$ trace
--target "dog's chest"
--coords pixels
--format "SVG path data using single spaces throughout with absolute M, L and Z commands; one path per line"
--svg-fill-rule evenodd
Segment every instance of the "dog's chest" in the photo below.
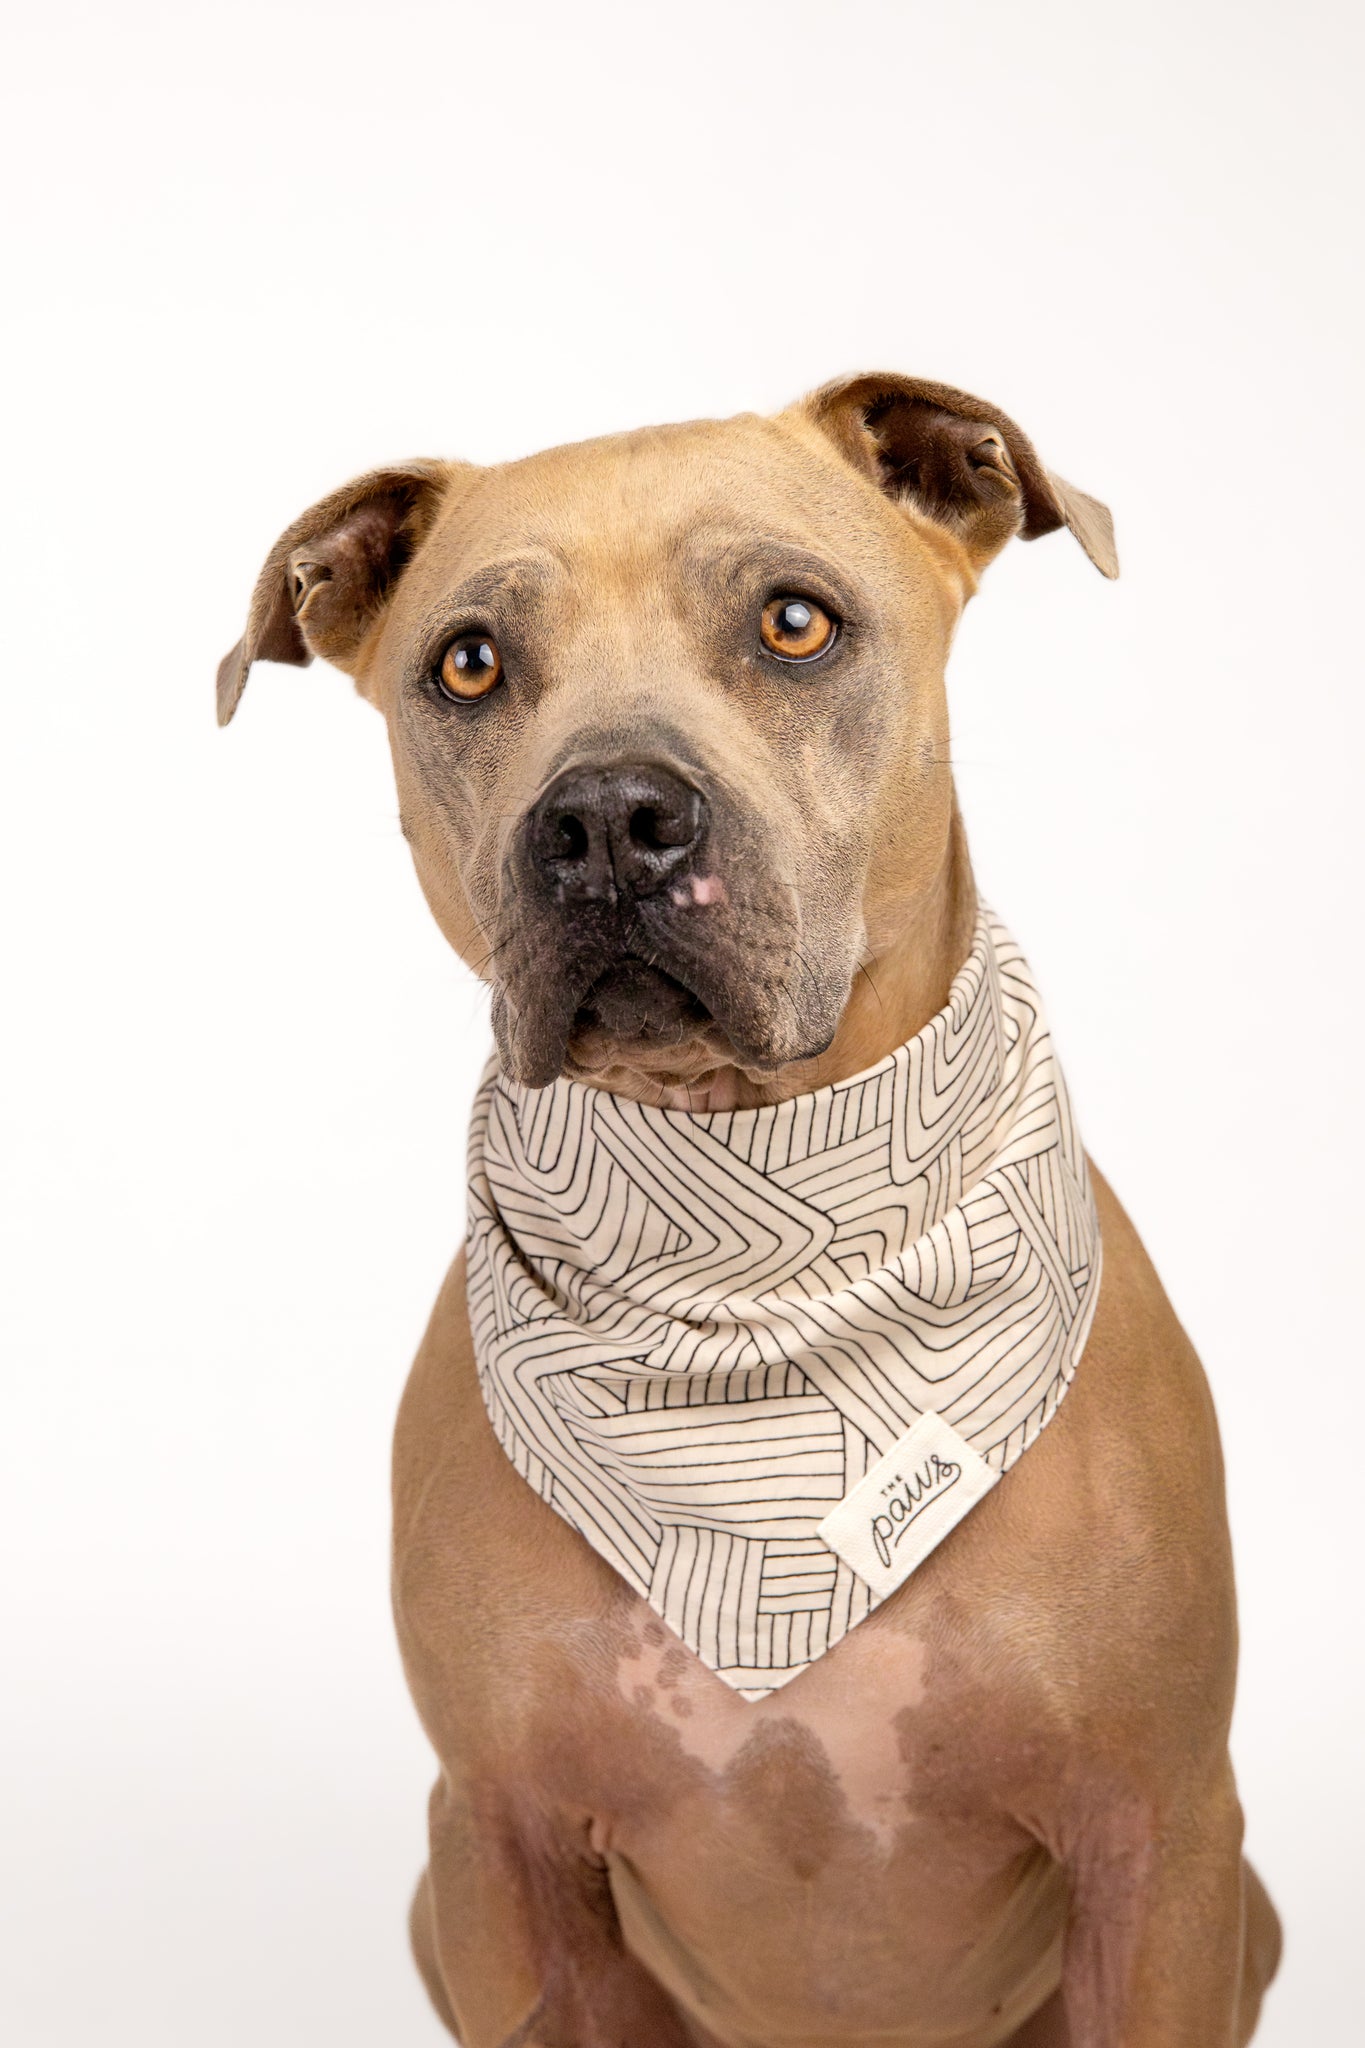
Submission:
M 930 1657 L 915 1634 L 884 1625 L 864 1629 L 779 1694 L 754 1704 L 737 1699 L 651 1618 L 615 1661 L 610 1698 L 598 1701 L 597 1766 L 580 1785 L 593 1812 L 588 1844 L 605 1862 L 624 1939 L 671 1992 L 720 2041 L 761 2042 L 822 2012 L 838 2012 L 841 2030 L 875 2029 L 891 2048 L 944 2038 L 989 2046 L 1056 1965 L 1067 1900 L 1058 1869 L 1024 1832 L 981 1799 L 977 1752 L 994 1739 L 986 1726 L 968 1729 L 953 1685 L 937 1701 Z M 906 2012 L 905 2036 L 885 2037 L 886 2014 Z

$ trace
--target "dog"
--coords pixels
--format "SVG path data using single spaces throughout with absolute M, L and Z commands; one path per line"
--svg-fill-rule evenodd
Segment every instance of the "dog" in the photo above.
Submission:
M 400 1407 L 394 1453 L 393 1601 L 407 1677 L 441 1767 L 430 1805 L 430 1859 L 410 1910 L 414 1956 L 439 2017 L 467 2048 L 1231 2048 L 1250 2039 L 1281 1947 L 1276 1913 L 1248 1863 L 1227 1743 L 1237 1654 L 1234 1594 L 1217 1428 L 1203 1372 L 1123 1209 L 1091 1168 L 1104 1263 L 1093 1324 L 1066 1403 L 1018 1463 L 903 1583 L 791 1684 L 748 1700 L 721 1679 L 511 1462 L 480 1393 L 462 1253 L 445 1279 Z M 784 412 L 630 432 L 492 467 L 425 459 L 364 475 L 307 510 L 269 551 L 241 641 L 218 671 L 219 720 L 232 717 L 253 661 L 333 661 L 386 719 L 405 838 L 441 932 L 490 987 L 500 1074 L 522 1091 L 577 1083 L 685 1121 L 777 1105 L 874 1068 L 943 1010 L 972 946 L 979 908 L 950 765 L 944 669 L 955 626 L 985 567 L 1009 540 L 1069 530 L 1104 575 L 1118 573 L 1108 512 L 1044 468 L 1027 437 L 998 409 L 945 386 L 890 374 L 833 382 Z

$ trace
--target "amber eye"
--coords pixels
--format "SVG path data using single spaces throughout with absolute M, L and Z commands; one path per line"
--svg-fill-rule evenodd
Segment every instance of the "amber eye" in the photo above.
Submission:
M 788 660 L 809 660 L 823 654 L 834 641 L 837 629 L 834 619 L 812 599 L 787 595 L 775 598 L 766 605 L 761 615 L 760 632 L 764 646 L 775 655 Z
M 465 701 L 481 698 L 493 690 L 502 678 L 503 670 L 501 657 L 496 644 L 490 637 L 479 633 L 467 633 L 452 641 L 443 654 L 438 675 L 439 687 L 448 698 Z

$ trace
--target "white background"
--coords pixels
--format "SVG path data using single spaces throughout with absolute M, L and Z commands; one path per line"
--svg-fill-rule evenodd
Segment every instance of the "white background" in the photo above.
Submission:
M 214 730 L 211 685 L 268 544 L 303 505 L 365 465 L 427 452 L 487 459 L 658 419 L 776 406 L 843 369 L 895 368 L 961 383 L 1011 411 L 1055 468 L 1114 505 L 1126 575 L 1107 586 L 1063 535 L 1002 558 L 962 630 L 951 682 L 963 796 L 981 881 L 1028 949 L 1050 1004 L 1091 1148 L 1128 1202 L 1209 1368 L 1225 1429 L 1245 1631 L 1236 1749 L 1253 1853 L 1285 1914 L 1290 1947 L 1260 2040 L 1279 2048 L 1351 2038 L 1360 2012 L 1361 1440 L 1358 868 L 1360 435 L 1358 67 L 1344 0 L 1020 4 L 360 5 L 359 0 L 49 5 L 12 30 L 3 131 L 12 311 L 3 504 L 5 938 L 4 1904 L 0 2031 L 15 2048 L 286 2048 L 437 2042 L 402 1935 L 433 1768 L 402 1688 L 386 1608 L 386 1448 L 406 1363 L 461 1225 L 463 1119 L 487 1038 L 486 1003 L 429 924 L 397 830 L 382 726 L 335 671 L 260 668 L 231 732 Z

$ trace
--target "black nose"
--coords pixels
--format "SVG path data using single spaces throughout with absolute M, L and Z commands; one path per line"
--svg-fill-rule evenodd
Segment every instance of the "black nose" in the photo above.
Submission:
M 561 899 L 583 901 L 614 898 L 618 893 L 640 898 L 659 891 L 690 861 L 702 837 L 706 820 L 706 800 L 696 788 L 667 769 L 642 763 L 571 769 L 556 778 L 536 804 L 529 821 L 531 854 L 538 868 Z

